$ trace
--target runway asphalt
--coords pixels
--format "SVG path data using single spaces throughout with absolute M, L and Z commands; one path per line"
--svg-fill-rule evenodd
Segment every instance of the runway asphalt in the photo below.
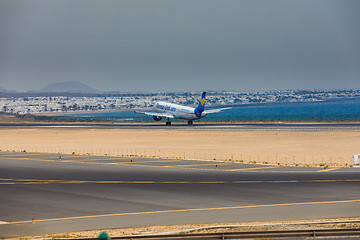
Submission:
M 96 156 L 61 155 L 51 154 L 0 152 L 0 237 L 15 237 L 60 232 L 109 228 L 118 228 L 139 226 L 208 223 L 216 223 L 293 220 L 347 217 L 358 217 L 360 212 L 360 168 L 335 168 L 331 169 L 313 168 L 300 168 L 207 161 Z
M 171 126 L 166 126 L 165 122 L 147 123 L 132 123 L 110 122 L 107 123 L 101 122 L 66 123 L 47 122 L 41 123 L 0 123 L 0 128 L 103 128 L 126 129 L 241 129 L 245 130 L 258 129 L 285 129 L 293 130 L 291 129 L 300 130 L 332 130 L 337 129 L 356 130 L 360 130 L 360 122 L 323 122 L 315 123 L 317 122 L 308 123 L 310 122 L 298 123 L 271 123 L 267 122 L 251 123 L 226 123 L 194 122 L 194 125 L 190 126 L 183 122 L 178 122 L 174 121 Z

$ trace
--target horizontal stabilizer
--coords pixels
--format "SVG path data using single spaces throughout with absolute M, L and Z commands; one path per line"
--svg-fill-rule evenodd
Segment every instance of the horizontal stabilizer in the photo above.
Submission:
M 217 113 L 222 111 L 225 110 L 231 109 L 233 107 L 229 107 L 227 108 L 212 109 L 209 109 L 203 112 L 207 113 L 205 114 Z

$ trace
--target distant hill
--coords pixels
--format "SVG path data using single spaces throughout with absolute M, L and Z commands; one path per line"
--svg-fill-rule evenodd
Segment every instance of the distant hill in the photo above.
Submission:
M 0 87 L 0 92 L 6 92 L 8 91 L 4 88 Z
M 95 89 L 88 86 L 78 81 L 70 81 L 66 82 L 63 82 L 51 84 L 46 85 L 46 86 L 39 91 L 43 92 L 47 92 L 50 93 L 54 92 L 73 93 L 95 93 L 100 92 Z

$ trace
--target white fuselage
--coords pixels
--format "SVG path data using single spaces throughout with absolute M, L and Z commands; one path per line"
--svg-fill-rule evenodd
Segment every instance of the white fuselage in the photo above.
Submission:
M 200 117 L 196 116 L 194 112 L 196 108 L 170 103 L 165 102 L 159 101 L 161 102 L 157 102 L 154 106 L 154 111 L 160 113 L 169 113 L 175 116 L 177 117 L 175 118 L 180 118 L 188 120 L 196 120 L 205 117 L 207 114 L 203 112 Z

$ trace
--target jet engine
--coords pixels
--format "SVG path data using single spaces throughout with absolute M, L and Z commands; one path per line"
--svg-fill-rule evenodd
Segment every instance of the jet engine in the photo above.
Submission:
M 163 118 L 160 116 L 155 116 L 154 114 L 153 118 L 155 121 L 159 121 Z

